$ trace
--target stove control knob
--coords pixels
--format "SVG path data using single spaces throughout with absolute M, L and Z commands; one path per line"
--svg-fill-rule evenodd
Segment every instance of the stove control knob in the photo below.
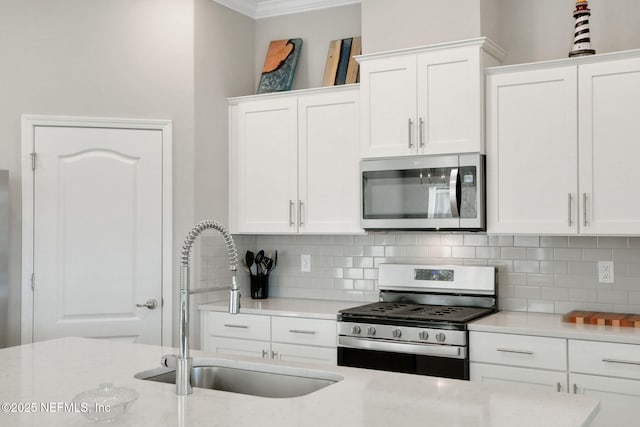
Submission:
M 376 330 L 375 327 L 371 326 L 370 325 L 367 329 L 367 334 L 371 336 L 374 336 L 376 334 Z
M 361 327 L 357 325 L 353 325 L 355 326 L 352 326 L 351 331 L 352 334 L 359 335 L 361 332 Z
M 446 338 L 445 334 L 441 332 L 439 333 L 437 333 L 435 337 L 438 342 L 444 342 Z
M 419 339 L 424 341 L 428 340 L 429 336 L 429 333 L 425 331 L 421 331 L 419 334 Z
M 392 333 L 393 338 L 400 338 L 402 335 L 402 331 L 398 328 L 397 328 L 393 330 Z

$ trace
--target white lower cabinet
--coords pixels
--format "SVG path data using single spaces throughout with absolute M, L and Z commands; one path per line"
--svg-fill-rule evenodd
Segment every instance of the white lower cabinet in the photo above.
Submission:
M 208 311 L 202 311 L 202 349 L 206 351 L 255 357 L 328 364 L 335 365 L 337 361 L 337 326 L 335 320 L 247 314 L 238 314 L 234 315 L 222 312 Z
M 600 409 L 591 426 L 598 427 L 612 427 L 637 425 L 640 418 L 640 345 L 501 333 L 494 333 L 470 331 L 470 380 L 487 384 L 497 383 L 513 385 L 515 387 L 582 394 L 600 400 Z
M 576 340 L 569 340 L 570 389 L 575 393 L 593 397 L 600 400 L 600 410 L 592 425 L 596 427 L 627 426 L 638 425 L 640 417 L 640 345 Z

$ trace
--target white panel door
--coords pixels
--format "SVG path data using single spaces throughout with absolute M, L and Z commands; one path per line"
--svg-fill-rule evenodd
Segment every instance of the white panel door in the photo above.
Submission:
M 299 192 L 298 223 L 300 232 L 311 233 L 333 232 L 338 233 L 361 233 L 359 218 L 359 180 L 358 109 L 358 90 L 300 96 L 298 100 L 299 134 Z
M 637 141 L 640 130 L 640 58 L 629 59 L 581 65 L 579 71 L 580 90 L 579 95 L 580 172 L 581 234 L 640 234 L 640 198 L 636 197 L 637 191 L 637 164 L 640 157 L 640 146 Z
M 577 188 L 578 174 L 576 82 L 576 66 L 521 71 L 488 75 L 487 83 L 487 232 L 494 233 L 577 234 Z
M 480 64 L 480 50 L 476 47 L 461 49 L 441 50 L 417 55 L 417 95 L 418 121 L 416 127 L 419 152 L 423 154 L 435 154 L 465 152 L 482 152 L 481 94 L 482 88 Z
M 34 265 L 35 283 L 33 309 L 34 341 L 66 336 L 109 338 L 156 344 L 161 343 L 162 256 L 162 132 L 158 130 L 38 126 L 34 130 L 34 147 L 38 157 L 34 178 Z M 157 300 L 159 306 L 155 309 L 135 306 L 151 299 Z
M 286 97 L 244 102 L 239 105 L 231 123 L 232 131 L 231 163 L 235 169 L 231 171 L 233 184 L 231 189 L 232 207 L 231 217 L 237 216 L 237 231 L 245 233 L 297 233 L 296 221 L 297 187 L 297 104 L 295 97 Z
M 416 62 L 415 55 L 409 55 L 365 61 L 361 65 L 361 79 L 360 86 L 362 103 L 361 108 L 362 137 L 361 154 L 363 158 L 410 155 L 417 153 L 415 128 L 416 114 Z

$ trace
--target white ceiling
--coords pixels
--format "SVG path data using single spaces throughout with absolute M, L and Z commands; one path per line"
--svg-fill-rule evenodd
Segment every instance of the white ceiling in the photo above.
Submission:
M 212 0 L 229 8 L 252 18 L 257 19 L 320 9 L 352 4 L 361 2 L 361 0 Z

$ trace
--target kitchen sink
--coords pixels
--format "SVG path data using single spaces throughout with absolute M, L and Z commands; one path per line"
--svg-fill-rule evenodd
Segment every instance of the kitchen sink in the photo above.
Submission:
M 273 365 L 247 363 L 222 360 L 205 361 L 199 360 L 194 362 L 191 375 L 191 383 L 193 387 L 218 390 L 255 396 L 274 398 L 287 398 L 303 396 L 341 381 L 343 377 L 332 373 Z M 161 367 L 138 373 L 133 376 L 138 379 L 166 383 L 175 384 L 176 376 L 175 369 Z

